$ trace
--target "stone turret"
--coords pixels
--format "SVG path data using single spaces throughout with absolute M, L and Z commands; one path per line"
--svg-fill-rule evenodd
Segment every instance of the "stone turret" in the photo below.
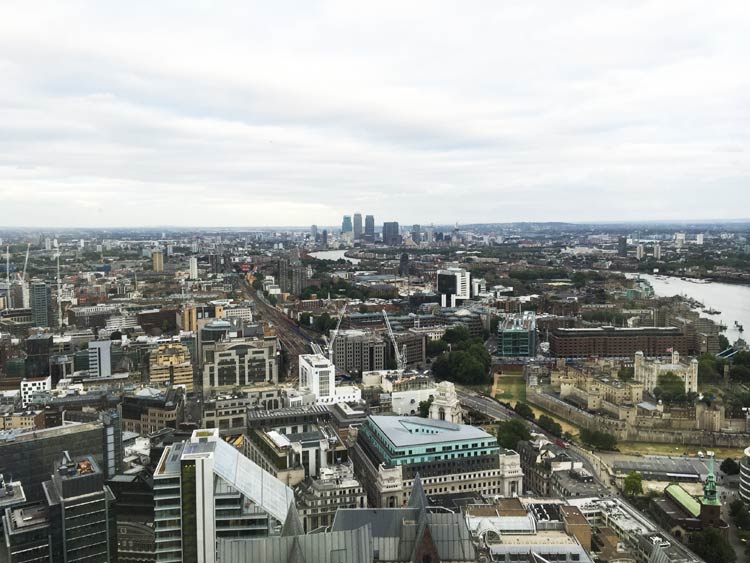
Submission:
M 459 424 L 462 422 L 462 412 L 459 400 L 453 383 L 444 381 L 437 384 L 436 393 L 430 408 L 429 418 L 439 420 L 444 420 Z

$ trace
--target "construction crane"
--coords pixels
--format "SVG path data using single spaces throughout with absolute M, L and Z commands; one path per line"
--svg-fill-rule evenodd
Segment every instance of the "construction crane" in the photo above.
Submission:
M 401 371 L 405 371 L 406 344 L 403 347 L 403 354 L 399 349 L 387 313 L 385 309 L 383 309 L 382 312 L 393 347 L 397 365 L 397 369 Z
M 334 350 L 334 344 L 336 339 L 338 335 L 339 330 L 348 305 L 348 300 L 342 308 L 339 314 L 335 330 L 331 332 L 331 338 L 328 344 L 329 355 L 329 359 L 333 364 Z

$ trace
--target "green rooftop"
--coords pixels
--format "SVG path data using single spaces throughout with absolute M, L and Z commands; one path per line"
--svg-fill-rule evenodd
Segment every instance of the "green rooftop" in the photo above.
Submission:
M 700 517 L 701 506 L 699 502 L 687 491 L 681 486 L 677 484 L 671 484 L 666 487 L 665 492 L 671 498 L 685 510 L 694 517 Z

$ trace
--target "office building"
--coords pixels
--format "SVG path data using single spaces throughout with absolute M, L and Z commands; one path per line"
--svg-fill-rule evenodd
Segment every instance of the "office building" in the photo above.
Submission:
M 122 431 L 127 432 L 133 432 L 144 436 L 165 428 L 176 428 L 183 419 L 184 405 L 184 395 L 180 388 L 158 389 L 147 387 L 130 394 L 124 395 L 118 407 L 121 419 Z
M 450 268 L 446 270 L 438 270 L 436 284 L 440 300 L 441 307 L 455 307 L 463 301 L 471 299 L 471 273 L 459 268 Z
M 696 234 L 696 244 L 699 245 L 703 245 L 704 243 L 704 235 L 703 233 L 700 233 Z
M 537 348 L 537 338 L 536 315 L 534 311 L 526 311 L 522 313 L 506 315 L 499 319 L 498 326 L 498 355 L 508 357 L 535 357 Z
M 39 392 L 50 391 L 52 388 L 52 379 L 50 375 L 46 377 L 26 378 L 22 380 L 20 389 L 21 393 L 21 404 L 24 409 L 28 407 L 32 400 L 33 395 Z
M 355 213 L 353 219 L 353 232 L 355 240 L 360 240 L 363 235 L 363 228 L 362 217 L 361 213 Z
M 687 335 L 678 327 L 656 327 L 618 328 L 609 326 L 594 328 L 558 328 L 551 332 L 549 338 L 551 354 L 558 357 L 585 358 L 596 356 L 629 359 L 640 351 L 649 357 L 661 357 L 670 356 L 674 350 L 685 356 L 696 353 L 696 337 Z
M 165 448 L 154 473 L 155 535 L 158 562 L 187 562 L 216 563 L 217 542 L 223 538 L 255 538 L 269 535 L 275 526 L 274 522 L 285 522 L 290 508 L 294 510 L 294 493 L 290 488 L 262 469 L 221 438 L 218 429 L 194 431 L 189 441 L 176 443 Z
M 159 273 L 164 272 L 164 263 L 163 252 L 160 250 L 154 250 L 151 255 L 152 261 L 152 268 L 154 272 Z
M 48 327 L 52 326 L 52 306 L 51 289 L 44 281 L 36 280 L 32 280 L 30 287 L 30 299 L 32 322 L 35 327 Z
M 213 389 L 240 387 L 261 383 L 278 383 L 278 355 L 277 340 L 274 336 L 266 338 L 234 338 L 203 344 L 203 354 L 205 359 L 202 377 L 204 394 Z
M 117 528 L 117 563 L 156 563 L 156 547 L 154 529 L 154 488 L 152 474 L 145 468 L 136 473 L 132 471 L 116 475 L 107 482 L 116 499 L 114 508 Z
M 300 295 L 305 287 L 307 287 L 310 273 L 307 267 L 299 264 L 295 265 L 291 264 L 289 259 L 282 257 L 279 261 L 279 275 L 278 282 L 282 292 L 294 295 Z
M 339 330 L 336 334 L 333 343 L 333 363 L 338 369 L 353 374 L 360 374 L 364 371 L 383 370 L 386 366 L 386 344 L 384 340 L 372 332 L 361 330 L 351 329 L 349 330 Z
M 48 333 L 41 333 L 29 336 L 25 342 L 26 347 L 25 374 L 29 377 L 45 377 L 50 375 L 50 360 L 54 343 L 53 335 Z
M 347 464 L 321 468 L 318 477 L 307 479 L 300 484 L 297 494 L 297 508 L 302 520 L 304 530 L 309 533 L 320 528 L 326 528 L 331 526 L 338 510 L 349 508 L 367 508 L 367 502 L 363 487 L 354 475 L 353 468 Z
M 109 478 L 119 470 L 122 463 L 122 441 L 119 415 L 115 412 L 100 413 L 98 421 L 82 423 L 67 422 L 65 426 L 60 426 L 38 430 L 29 429 L 0 431 L 0 474 L 18 476 L 22 475 L 27 497 L 32 501 L 40 500 L 42 496 L 42 483 L 49 478 L 51 468 L 60 452 L 67 451 L 73 456 L 92 455 Z
M 383 243 L 388 246 L 397 246 L 401 244 L 401 239 L 399 227 L 399 222 L 384 222 L 383 227 Z
M 186 346 L 179 343 L 172 342 L 159 345 L 156 349 L 151 351 L 149 359 L 149 380 L 152 385 L 168 385 L 172 386 L 183 385 L 188 393 L 193 392 L 193 367 L 190 352 Z
M 516 496 L 522 493 L 522 473 L 518 453 L 501 448 L 494 436 L 474 426 L 457 424 L 446 421 L 400 416 L 370 416 L 360 428 L 351 454 L 357 476 L 365 487 L 370 505 L 378 507 L 401 507 L 407 502 L 416 476 L 420 476 L 426 493 L 430 495 L 463 493 L 477 493 L 485 495 Z
M 197 257 L 189 257 L 189 276 L 191 280 L 199 280 L 198 273 L 198 262 Z
M 411 235 L 412 241 L 418 244 L 421 242 L 422 235 L 421 237 L 421 227 L 419 224 L 415 224 L 412 228 Z
M 306 400 L 304 395 L 309 393 L 311 401 L 320 404 L 336 404 L 342 402 L 359 402 L 361 398 L 361 391 L 358 387 L 349 385 L 335 386 L 335 375 L 336 371 L 333 363 L 321 354 L 299 355 L 299 390 L 302 395 L 295 400 L 289 399 L 291 406 L 298 406 Z
M 344 470 L 340 465 L 348 463 L 348 454 L 346 445 L 342 442 L 331 425 L 327 423 L 314 421 L 298 423 L 289 423 L 283 420 L 274 420 L 270 417 L 265 421 L 261 421 L 259 416 L 253 420 L 253 428 L 249 428 L 243 443 L 245 455 L 260 467 L 289 486 L 297 486 L 306 479 L 318 479 L 329 470 L 340 472 Z M 260 422 L 264 422 L 263 426 L 258 426 Z
M 342 223 L 342 227 L 341 231 L 343 235 L 345 233 L 349 233 L 353 232 L 353 230 L 352 219 L 350 215 L 344 215 Z
M 3 517 L 4 542 L 1 548 L 5 561 L 16 563 L 35 561 L 54 563 L 73 563 L 78 562 L 107 563 L 117 560 L 117 530 L 114 512 L 114 496 L 105 482 L 105 476 L 92 456 L 71 457 L 68 452 L 63 452 L 47 470 L 52 478 L 43 484 L 44 502 L 16 508 L 7 508 Z
M 365 215 L 364 233 L 363 237 L 366 242 L 374 242 L 375 238 L 375 223 L 373 215 Z
M 653 255 L 654 259 L 658 261 L 661 260 L 662 256 L 662 251 L 661 246 L 659 243 L 655 243 L 653 251 Z
M 317 225 L 313 224 L 311 227 L 310 233 L 311 235 L 311 239 L 316 242 L 317 242 L 318 238 L 318 229 Z
M 619 236 L 621 237 L 618 237 L 618 256 L 621 257 L 627 257 L 627 237 L 623 236 Z
M 645 256 L 645 248 L 643 244 L 639 243 L 636 248 L 636 256 L 637 260 L 642 260 Z
M 411 330 L 404 332 L 396 332 L 394 335 L 398 349 L 404 363 L 404 367 L 408 369 L 423 369 L 426 365 L 426 357 L 427 338 L 426 334 L 417 332 Z M 394 361 L 396 357 L 392 342 L 388 342 L 387 352 Z
M 89 376 L 99 378 L 112 377 L 112 361 L 111 356 L 112 340 L 103 340 L 101 341 L 93 341 L 89 342 L 88 347 Z

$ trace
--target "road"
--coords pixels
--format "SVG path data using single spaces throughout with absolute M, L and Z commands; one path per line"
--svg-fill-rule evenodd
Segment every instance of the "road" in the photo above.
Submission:
M 490 398 L 485 396 L 467 392 L 458 389 L 457 394 L 461 404 L 471 409 L 491 417 L 497 420 L 508 420 L 516 415 Z
M 288 372 L 282 376 L 286 381 L 295 380 L 298 376 L 298 355 L 310 353 L 309 342 L 300 329 L 294 325 L 283 313 L 268 303 L 260 292 L 256 292 L 247 282 L 243 281 L 243 291 L 247 299 L 254 302 L 256 315 L 263 320 L 272 324 L 276 330 L 282 348 L 286 351 L 288 360 Z
M 501 405 L 490 397 L 457 389 L 457 393 L 460 403 L 466 407 L 486 415 L 498 421 L 504 421 L 517 418 L 526 422 L 534 432 L 545 435 L 551 442 L 557 438 L 548 433 L 534 423 L 522 418 L 513 411 Z M 616 494 L 616 488 L 610 485 L 606 466 L 589 453 L 576 445 L 571 445 L 568 449 L 568 453 L 576 459 L 581 461 L 583 465 L 593 476 L 597 483 Z

